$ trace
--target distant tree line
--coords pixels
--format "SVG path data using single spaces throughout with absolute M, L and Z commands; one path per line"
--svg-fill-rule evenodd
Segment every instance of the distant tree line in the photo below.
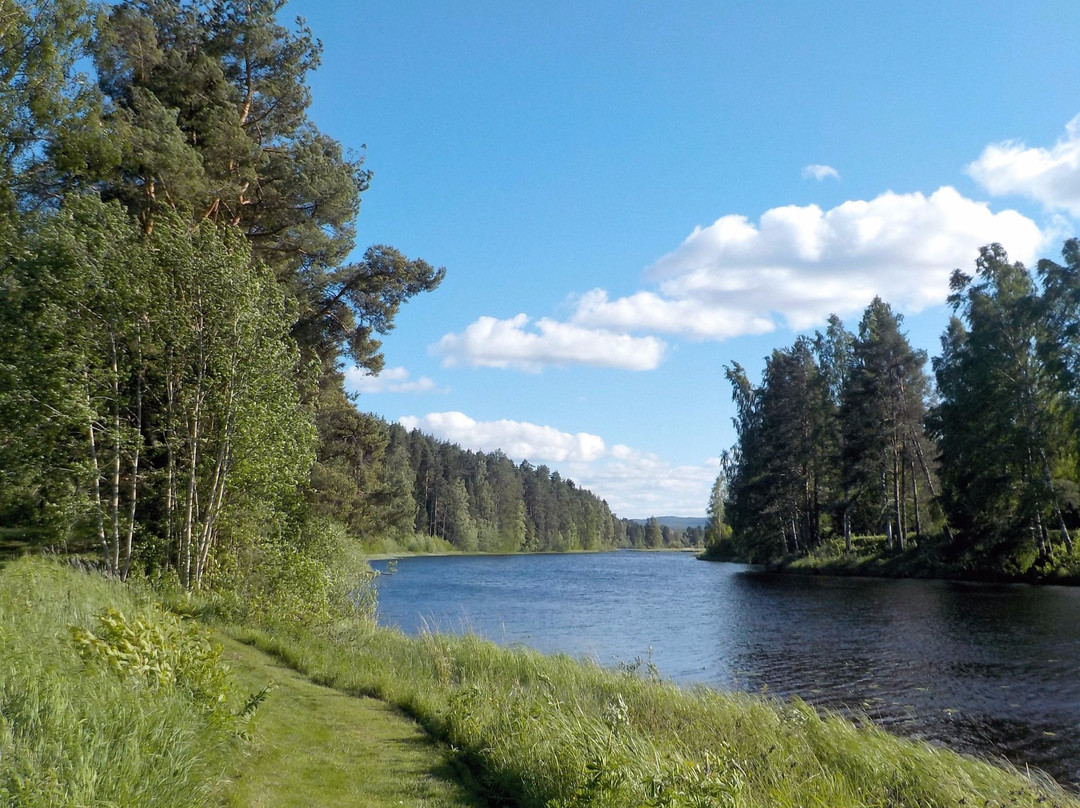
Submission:
M 959 567 L 1021 574 L 1033 568 L 1050 568 L 1073 556 L 1072 533 L 1080 523 L 1080 241 L 1066 242 L 1061 263 L 1042 259 L 1034 272 L 1014 261 L 996 244 L 982 248 L 973 274 L 953 271 L 949 301 L 954 313 L 942 338 L 942 354 L 929 364 L 924 352 L 913 349 L 901 329 L 902 318 L 879 298 L 868 306 L 854 334 L 832 315 L 825 330 L 771 353 L 756 387 L 736 362 L 725 368 L 736 406 L 736 445 L 728 451 L 710 499 L 707 541 L 713 554 L 763 562 L 807 554 L 829 542 L 851 552 L 853 536 L 880 535 L 889 551 L 902 552 L 911 542 L 940 551 L 943 558 Z
M 503 452 L 475 452 L 360 412 L 343 399 L 336 410 L 324 410 L 322 432 L 325 436 L 312 476 L 312 499 L 323 514 L 336 516 L 369 545 L 390 539 L 404 549 L 452 549 L 469 552 L 539 552 L 613 549 L 617 547 L 658 548 L 704 545 L 704 527 L 673 529 L 651 518 L 643 523 L 615 517 L 605 501 L 546 466 L 510 460 Z
M 644 520 L 621 519 L 625 537 L 625 546 L 637 549 L 660 549 L 705 548 L 705 525 L 675 526 L 665 524 L 656 517 L 650 517 Z

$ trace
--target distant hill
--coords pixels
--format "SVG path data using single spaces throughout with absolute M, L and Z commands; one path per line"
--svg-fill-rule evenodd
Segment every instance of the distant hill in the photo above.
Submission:
M 656 516 L 657 521 L 661 526 L 665 526 L 674 530 L 683 530 L 695 527 L 705 527 L 708 523 L 708 519 L 703 517 Z M 643 525 L 649 520 L 645 518 L 628 520 Z

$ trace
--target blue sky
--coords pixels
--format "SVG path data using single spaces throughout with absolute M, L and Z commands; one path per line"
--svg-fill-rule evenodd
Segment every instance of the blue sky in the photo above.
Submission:
M 952 268 L 971 268 L 979 246 L 996 240 L 1023 262 L 1057 256 L 1080 216 L 1080 75 L 1074 58 L 1080 3 L 1070 2 L 848 2 L 487 2 L 291 0 L 282 17 L 303 16 L 324 45 L 323 64 L 311 77 L 314 119 L 323 130 L 365 155 L 375 180 L 363 200 L 357 249 L 381 242 L 448 269 L 441 289 L 406 304 L 385 344 L 387 370 L 377 379 L 349 373 L 359 407 L 454 442 L 548 465 L 604 497 L 619 516 L 703 515 L 719 455 L 734 439 L 724 365 L 738 360 L 757 381 L 766 355 L 838 313 L 852 329 L 875 293 L 904 313 L 912 342 L 934 354 L 949 312 L 943 305 Z

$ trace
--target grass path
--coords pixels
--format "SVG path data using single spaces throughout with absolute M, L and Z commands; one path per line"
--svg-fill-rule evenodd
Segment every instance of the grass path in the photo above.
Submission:
M 417 808 L 479 808 L 483 805 L 457 778 L 444 750 L 414 722 L 380 700 L 353 697 L 316 684 L 261 651 L 226 637 L 218 636 L 239 684 L 250 693 L 272 681 L 274 687 L 257 711 L 250 742 L 237 771 L 228 772 L 221 805 L 248 808 L 279 808 L 324 806 L 374 808 L 406 806 Z

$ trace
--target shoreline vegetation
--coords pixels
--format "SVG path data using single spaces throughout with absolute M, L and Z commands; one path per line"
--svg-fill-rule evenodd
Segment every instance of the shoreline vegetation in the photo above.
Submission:
M 891 548 L 887 536 L 868 536 L 854 538 L 852 550 L 848 551 L 841 540 L 826 542 L 805 555 L 790 555 L 754 565 L 766 572 L 809 575 L 885 578 L 893 579 L 909 578 L 989 583 L 1080 586 L 1080 571 L 1073 558 L 1071 564 L 1063 563 L 1030 566 L 1025 570 L 995 569 L 977 565 L 965 565 L 949 558 L 943 551 L 941 543 L 930 540 L 919 543 L 910 540 L 902 551 Z M 722 547 L 712 546 L 697 557 L 704 561 L 751 563 Z
M 866 722 L 855 723 L 802 703 L 699 688 L 682 689 L 662 680 L 640 659 L 609 669 L 563 656 L 502 647 L 474 636 L 407 636 L 353 615 L 312 626 L 272 613 L 240 621 L 214 598 L 117 582 L 55 561 L 24 557 L 0 569 L 0 637 L 6 650 L 0 665 L 0 798 L 15 806 L 102 804 L 133 806 L 239 805 L 258 791 L 257 776 L 284 777 L 290 789 L 321 782 L 320 767 L 281 772 L 260 755 L 288 755 L 288 744 L 332 743 L 334 739 L 281 733 L 268 748 L 262 726 L 302 724 L 313 708 L 294 691 L 257 689 L 266 671 L 230 641 L 228 657 L 203 626 L 272 655 L 320 686 L 326 698 L 374 698 L 419 724 L 435 744 L 431 755 L 408 771 L 389 769 L 380 775 L 422 785 L 440 759 L 439 776 L 463 783 L 411 804 L 553 806 L 794 806 L 799 805 L 1080 806 L 1079 801 L 1047 777 L 892 736 Z M 238 678 L 224 663 L 257 665 Z M 396 804 L 364 791 L 373 806 Z

